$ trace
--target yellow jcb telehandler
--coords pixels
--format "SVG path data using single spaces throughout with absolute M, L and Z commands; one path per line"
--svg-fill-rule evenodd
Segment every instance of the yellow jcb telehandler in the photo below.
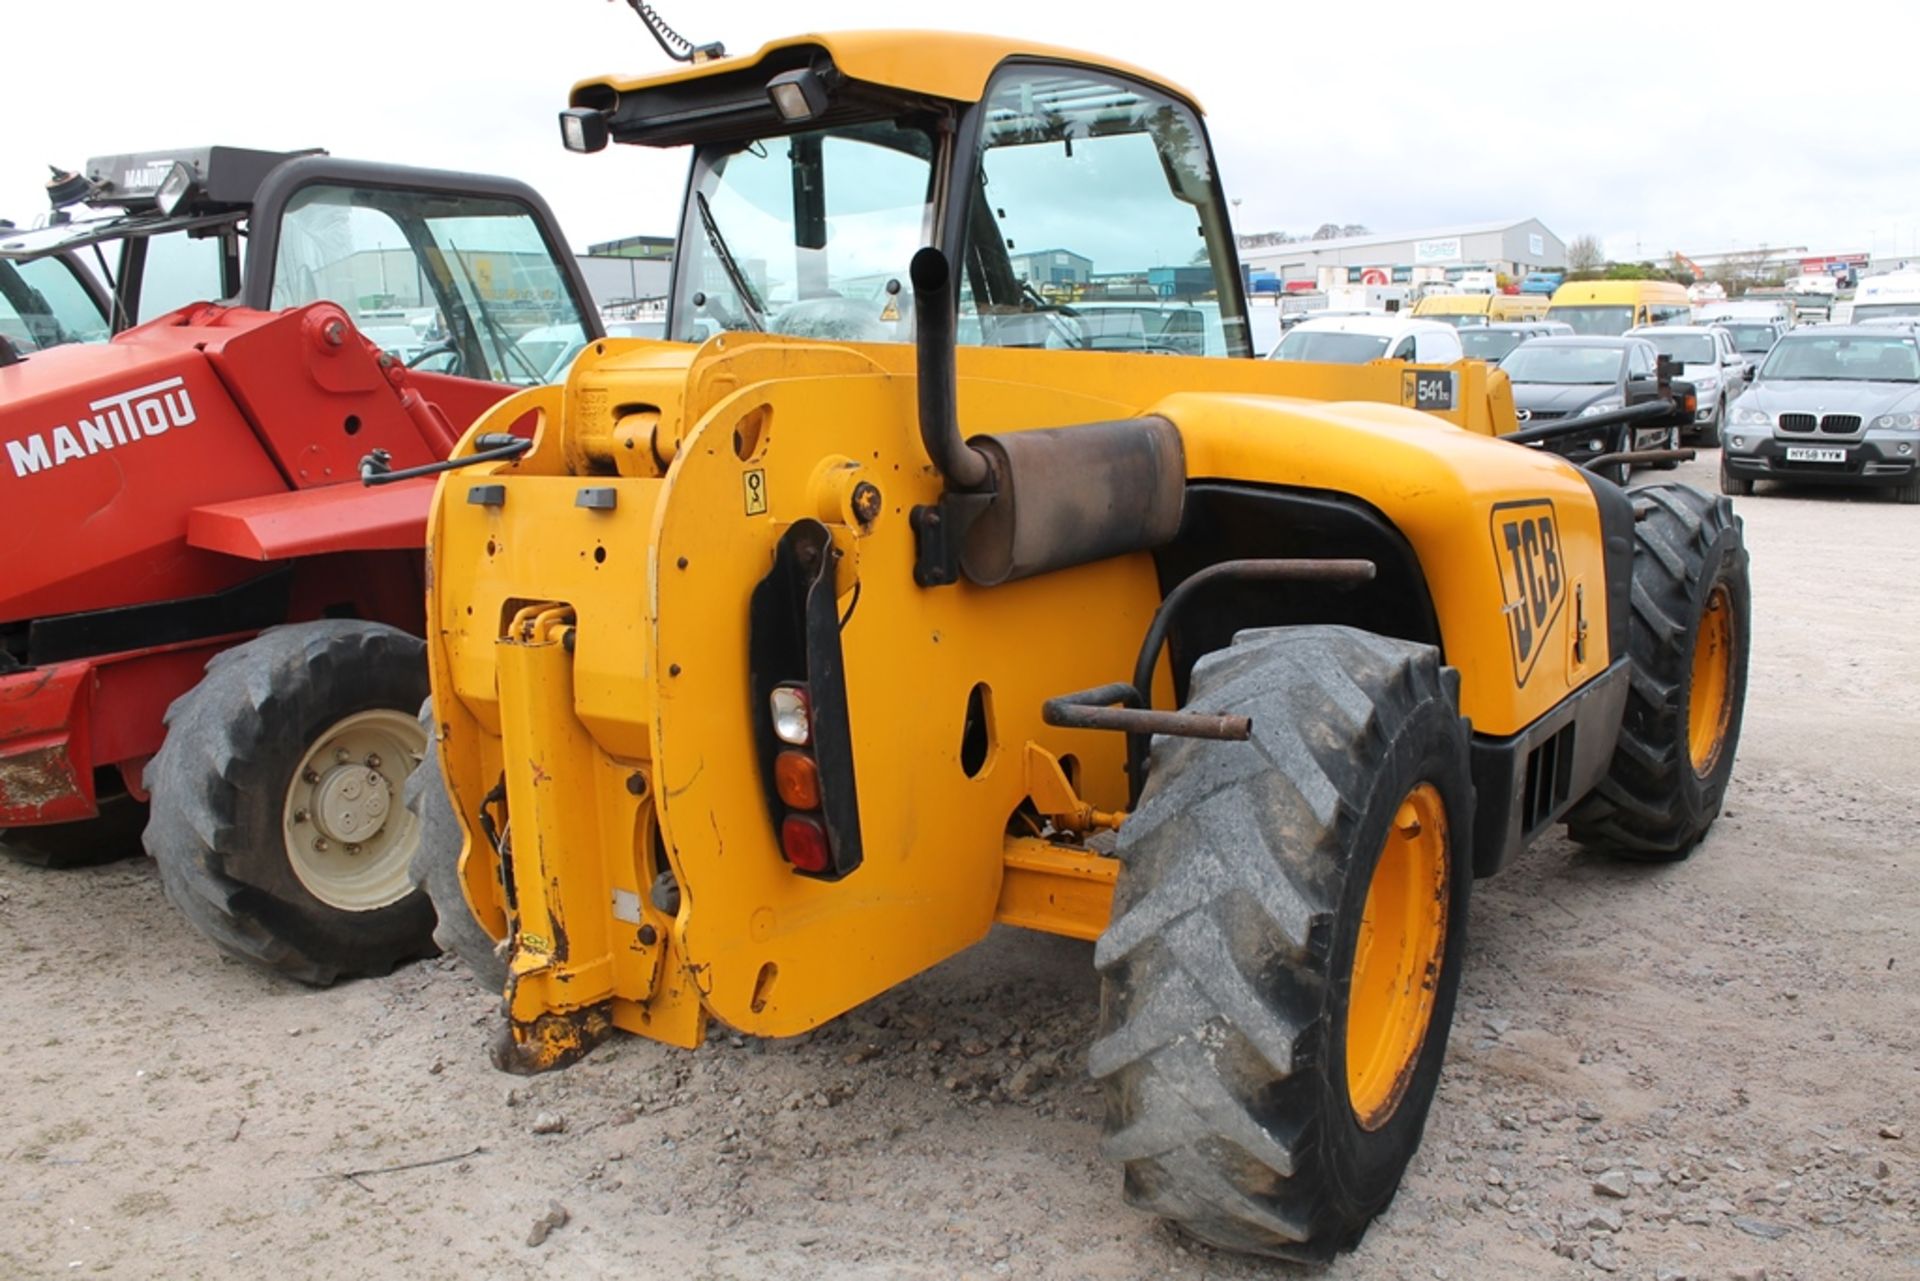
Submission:
M 1748 559 L 1729 504 L 1681 486 L 1626 491 L 1553 455 L 1494 438 L 1515 425 L 1504 380 L 1480 367 L 1318 366 L 1252 360 L 1243 281 L 1208 139 L 1192 96 L 1148 73 L 1077 53 L 979 36 L 869 33 L 785 39 L 742 59 L 705 51 L 672 74 L 581 82 L 560 122 L 576 152 L 616 143 L 693 147 L 666 339 L 591 343 L 562 385 L 519 393 L 473 425 L 440 485 L 430 527 L 429 645 L 438 751 L 410 790 L 430 826 L 416 873 L 434 893 L 443 940 L 504 990 L 501 1066 L 528 1072 L 567 1064 L 615 1028 L 694 1048 L 712 1021 L 771 1038 L 815 1028 L 979 940 L 996 921 L 1092 941 L 1105 994 L 1089 1067 L 1106 1094 L 1106 1144 L 1132 1202 L 1226 1247 L 1315 1260 L 1352 1245 L 1395 1192 L 1433 1097 L 1460 977 L 1470 885 L 1554 825 L 1631 859 L 1685 858 L 1717 817 L 1738 740 L 1748 655 Z

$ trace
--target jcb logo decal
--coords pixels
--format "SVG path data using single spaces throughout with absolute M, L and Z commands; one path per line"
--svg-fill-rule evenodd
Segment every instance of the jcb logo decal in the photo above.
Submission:
M 1551 501 L 1543 499 L 1499 504 L 1492 509 L 1492 536 L 1494 557 L 1501 577 L 1504 615 L 1507 623 L 1517 685 L 1525 686 L 1561 613 L 1566 595 L 1566 578 L 1555 511 Z

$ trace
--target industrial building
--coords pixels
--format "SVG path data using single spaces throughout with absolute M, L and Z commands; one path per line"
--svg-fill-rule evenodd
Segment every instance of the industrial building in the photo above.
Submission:
M 635 236 L 589 245 L 586 253 L 575 256 L 592 298 L 602 309 L 619 310 L 638 304 L 664 300 L 669 290 L 675 241 L 671 236 Z
M 1271 273 L 1284 282 L 1310 282 L 1322 291 L 1344 285 L 1415 284 L 1453 279 L 1473 270 L 1504 273 L 1517 281 L 1531 270 L 1564 270 L 1566 263 L 1565 243 L 1537 219 L 1528 219 L 1454 226 L 1397 235 L 1369 235 L 1242 248 L 1242 260 L 1254 273 Z

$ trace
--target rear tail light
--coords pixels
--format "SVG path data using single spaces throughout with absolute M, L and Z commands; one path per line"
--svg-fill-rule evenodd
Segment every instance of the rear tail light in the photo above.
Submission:
M 822 873 L 828 869 L 831 861 L 827 833 L 819 820 L 809 815 L 790 814 L 784 820 L 781 827 L 782 848 L 788 862 L 797 870 L 810 873 Z
M 805 686 L 787 683 L 771 690 L 770 703 L 775 734 L 782 742 L 797 746 L 806 746 L 812 738 L 810 705 Z
M 818 766 L 812 757 L 798 750 L 788 750 L 780 753 L 775 762 L 776 788 L 781 799 L 786 805 L 799 810 L 816 810 L 820 808 L 821 794 Z

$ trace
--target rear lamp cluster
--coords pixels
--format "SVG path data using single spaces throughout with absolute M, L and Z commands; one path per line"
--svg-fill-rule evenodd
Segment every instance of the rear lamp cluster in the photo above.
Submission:
M 775 687 L 770 694 L 770 712 L 775 735 L 784 746 L 774 760 L 775 787 L 780 800 L 790 811 L 782 821 L 780 833 L 783 855 L 796 870 L 816 874 L 826 872 L 832 864 L 828 836 L 820 814 L 821 790 L 818 764 L 810 749 L 813 742 L 812 710 L 807 688 L 800 684 L 785 684 Z

